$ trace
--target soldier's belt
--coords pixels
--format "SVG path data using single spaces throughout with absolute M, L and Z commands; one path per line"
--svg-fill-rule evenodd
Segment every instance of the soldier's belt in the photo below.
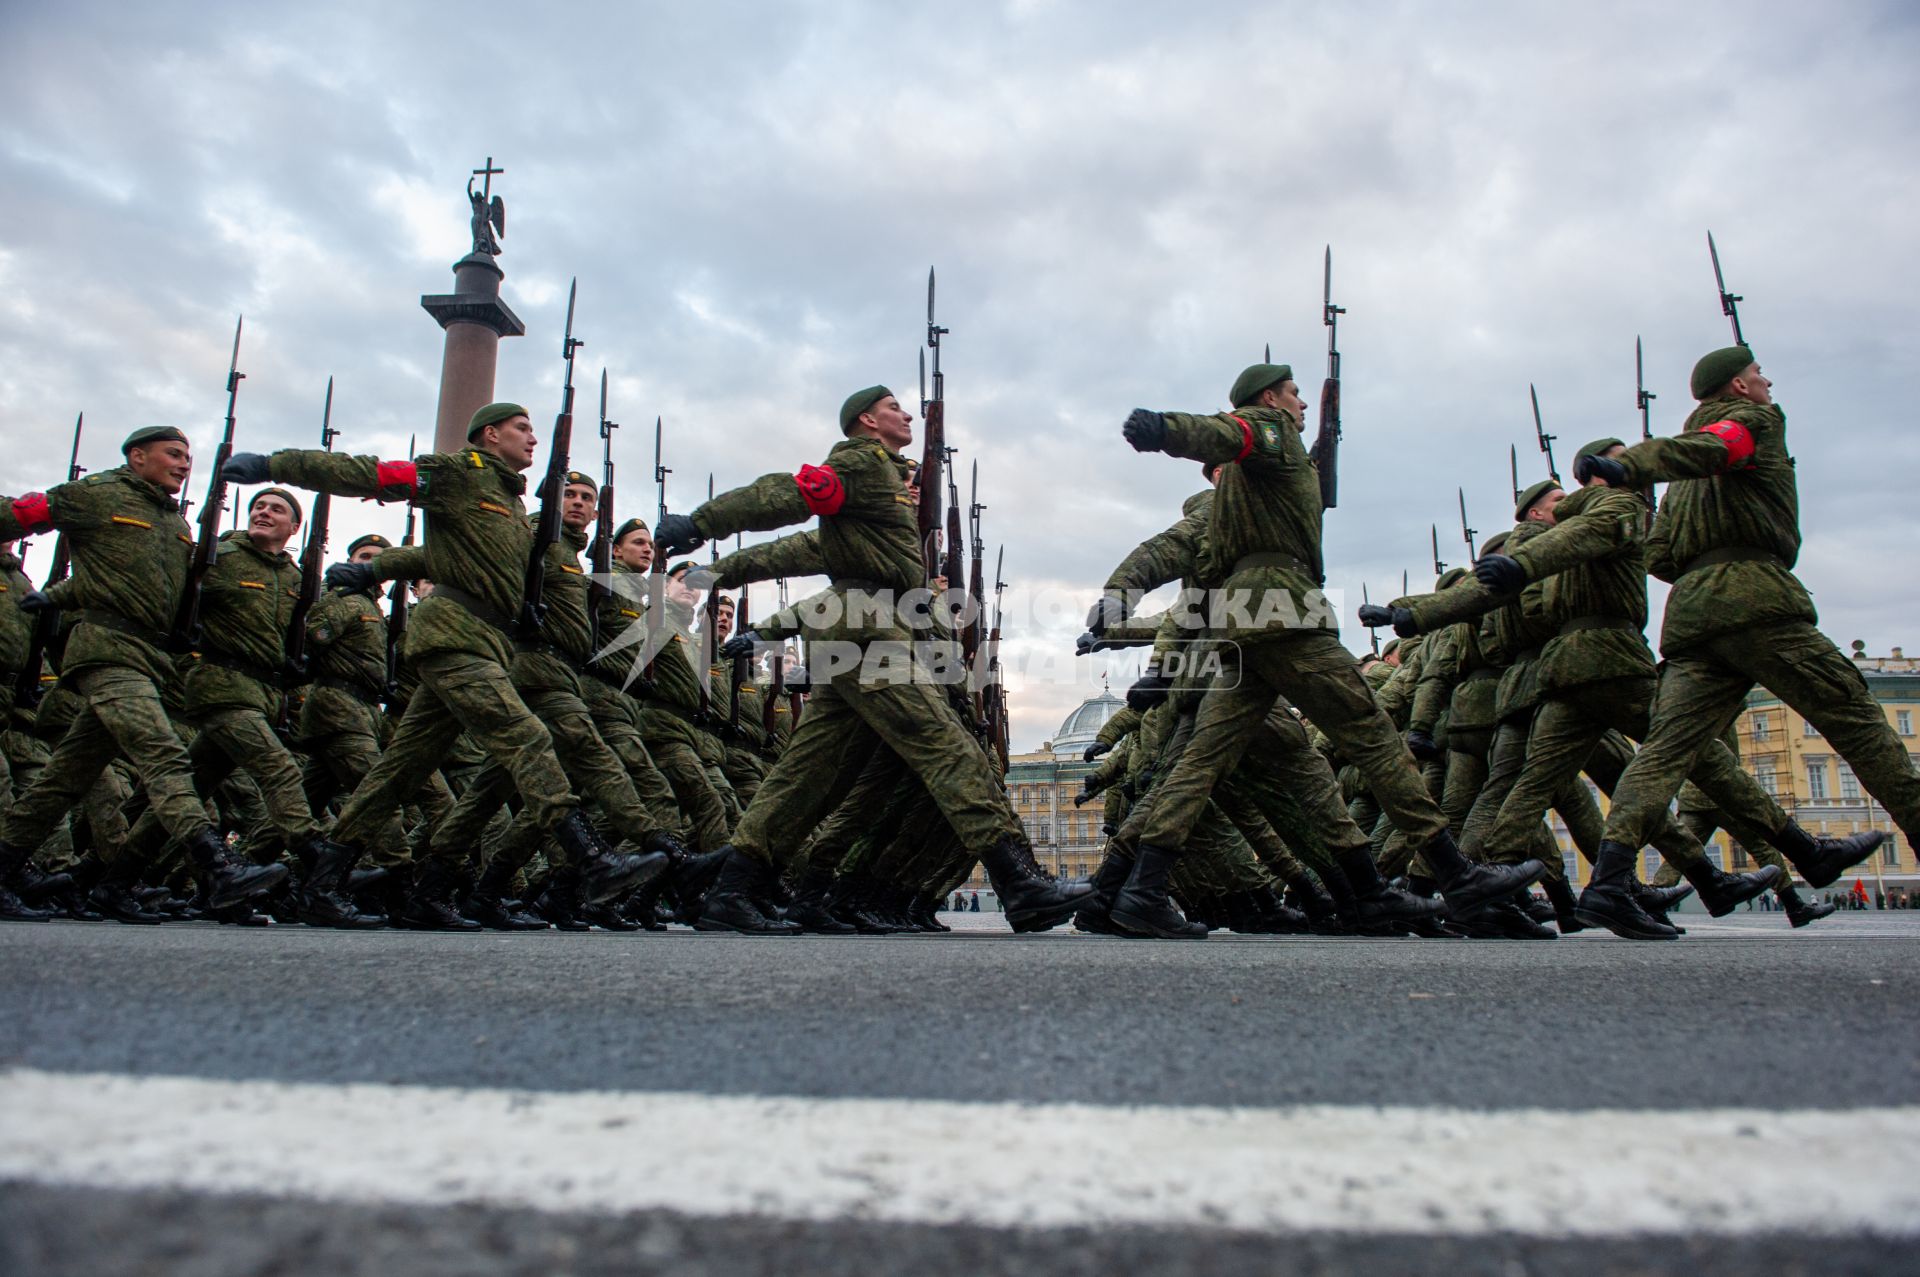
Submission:
M 1638 633 L 1644 631 L 1644 625 L 1627 618 L 1600 616 L 1586 616 L 1571 619 L 1561 624 L 1559 631 L 1559 636 L 1566 636 L 1574 633 L 1595 630 L 1614 630 Z
M 1255 552 L 1242 556 L 1233 563 L 1231 574 L 1254 568 L 1275 567 L 1297 572 L 1318 583 L 1323 582 L 1319 573 L 1299 558 L 1282 552 Z
M 456 604 L 480 621 L 502 631 L 512 638 L 515 628 L 511 619 L 490 603 L 455 586 L 436 583 L 431 597 L 444 598 Z
M 201 663 L 241 674 L 276 690 L 287 691 L 291 681 L 285 671 L 273 669 L 237 658 L 203 653 Z
M 81 611 L 79 615 L 80 621 L 136 638 L 153 646 L 164 649 L 169 648 L 170 638 L 166 633 L 149 627 L 106 609 L 88 608 Z
M 703 732 L 708 731 L 708 724 L 698 711 L 690 711 L 678 705 L 662 701 L 647 701 L 644 707 L 644 712 L 655 713 L 663 713 L 676 718 Z
M 1730 546 L 1707 551 L 1686 563 L 1676 575 L 1676 580 L 1699 569 L 1725 563 L 1757 561 L 1766 562 L 1785 569 L 1786 565 L 1778 555 L 1766 550 L 1749 546 Z
M 326 688 L 341 692 L 366 705 L 377 708 L 381 703 L 381 691 L 364 686 L 351 680 L 329 675 L 322 675 L 314 678 L 311 683 L 316 687 Z
M 556 645 L 549 642 L 520 639 L 515 639 L 512 644 L 516 652 L 549 656 L 578 674 L 591 676 L 594 672 L 590 662 L 576 658 Z

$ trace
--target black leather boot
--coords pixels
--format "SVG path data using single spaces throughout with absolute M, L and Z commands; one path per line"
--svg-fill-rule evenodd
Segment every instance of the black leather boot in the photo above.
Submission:
M 1577 900 L 1570 884 L 1563 878 L 1548 877 L 1542 882 L 1553 910 L 1554 919 L 1561 935 L 1570 935 L 1588 929 L 1588 925 L 1580 921 L 1576 915 Z
M 1422 848 L 1422 857 L 1435 875 L 1443 897 L 1456 918 L 1479 906 L 1511 895 L 1530 886 L 1545 874 L 1545 866 L 1537 860 L 1529 859 L 1513 865 L 1477 865 L 1467 861 L 1458 848 L 1450 831 L 1444 829 Z
M 31 912 L 74 886 L 73 878 L 66 873 L 46 874 L 39 871 L 27 850 L 0 842 L 0 890 L 14 897 Z M 1 912 L 0 916 L 17 916 Z
M 916 897 L 911 914 L 912 919 L 918 923 L 922 931 L 929 934 L 951 933 L 952 927 L 941 921 L 938 915 L 946 893 L 936 895 L 921 895 Z
M 0 921 L 48 921 L 54 916 L 54 910 L 36 908 L 28 905 L 10 890 L 0 886 Z
M 1258 934 L 1306 934 L 1310 929 L 1308 917 L 1302 912 L 1287 905 L 1272 888 L 1263 886 L 1252 890 L 1248 893 L 1257 921 Z
M 639 930 L 642 926 L 628 917 L 621 907 L 625 901 L 594 904 L 583 904 L 578 911 L 578 917 L 583 921 L 612 932 L 630 932 Z
M 661 918 L 660 907 L 672 870 L 670 866 L 669 872 L 644 885 L 629 897 L 621 907 L 624 915 L 640 927 L 648 931 L 666 931 L 669 925 Z
M 1663 913 L 1693 894 L 1694 887 L 1685 881 L 1665 887 L 1657 887 L 1640 882 L 1635 878 L 1634 893 L 1637 901 L 1650 913 Z
M 717 877 L 707 895 L 695 927 L 704 931 L 725 931 L 754 936 L 784 936 L 801 934 L 801 927 L 772 915 L 768 904 L 775 885 L 775 876 L 771 865 L 729 846 Z
M 1703 859 L 1689 866 L 1682 866 L 1682 873 L 1695 888 L 1701 901 L 1712 917 L 1720 917 L 1732 912 L 1736 907 L 1766 892 L 1779 880 L 1781 873 L 1777 865 L 1768 865 L 1749 873 L 1727 874 L 1714 867 L 1710 861 Z
M 1812 890 L 1824 888 L 1836 881 L 1849 869 L 1867 859 L 1887 837 L 1881 830 L 1856 833 L 1844 838 L 1814 837 L 1792 820 L 1770 841 L 1783 853 Z
M 285 865 L 256 865 L 233 858 L 225 841 L 209 826 L 187 841 L 186 848 L 207 909 L 218 912 L 271 891 L 287 877 L 288 871 Z
M 529 908 L 537 916 L 561 931 L 582 932 L 591 930 L 593 923 L 583 916 L 585 902 L 581 889 L 582 876 L 577 868 L 567 866 L 550 872 L 537 892 L 530 890 Z
M 1799 896 L 1792 883 L 1788 882 L 1775 887 L 1775 892 L 1793 928 L 1800 928 L 1831 915 L 1838 907 L 1830 902 L 1808 901 Z
M 316 836 L 295 849 L 295 855 L 304 870 L 304 885 L 295 895 L 294 916 L 299 922 L 310 926 L 339 929 L 366 929 L 384 926 L 387 920 L 383 915 L 361 912 L 341 888 L 359 854 L 356 848 Z
M 462 913 L 487 929 L 507 931 L 544 930 L 549 925 L 545 920 L 522 908 L 512 896 L 512 882 L 518 867 L 496 857 L 481 874 L 474 888 L 467 896 Z
M 103 863 L 98 879 L 88 893 L 87 903 L 108 918 L 129 925 L 156 925 L 170 920 L 165 913 L 146 907 L 139 895 L 138 869 L 130 863 Z
M 892 934 L 895 929 L 882 918 L 874 897 L 875 884 L 858 871 L 838 881 L 829 901 L 829 907 L 836 918 L 852 926 L 856 933 L 866 935 Z
M 1341 930 L 1336 903 L 1328 890 L 1313 878 L 1304 876 L 1288 883 L 1284 901 L 1305 915 L 1308 923 L 1308 931 L 1314 934 L 1334 934 Z
M 785 919 L 807 933 L 826 935 L 851 935 L 856 933 L 855 926 L 835 916 L 828 903 L 834 880 L 832 872 L 811 867 L 802 880 L 785 912 Z
M 1038 864 L 1026 840 L 1017 834 L 1005 834 L 980 856 L 1012 930 L 1020 934 L 1047 930 L 1066 922 L 1094 891 L 1089 882 L 1059 882 Z
M 1578 898 L 1575 911 L 1580 920 L 1593 926 L 1602 927 L 1623 938 L 1642 940 L 1673 940 L 1680 934 L 1673 926 L 1659 922 L 1642 909 L 1633 892 L 1637 854 L 1636 850 L 1614 841 L 1603 841 L 1589 883 Z
M 555 827 L 553 835 L 566 854 L 569 862 L 580 870 L 580 888 L 584 902 L 595 904 L 625 896 L 667 869 L 670 857 L 664 850 L 636 854 L 623 854 L 608 846 L 576 808 Z
M 419 869 L 414 887 L 404 906 L 393 918 L 394 926 L 419 930 L 478 931 L 482 925 L 463 916 L 455 906 L 454 900 L 462 885 L 460 871 L 446 860 L 430 857 Z
M 1113 936 L 1134 937 L 1133 933 L 1115 924 L 1111 917 L 1112 904 L 1132 872 L 1132 862 L 1110 851 L 1104 857 L 1090 880 L 1092 891 L 1073 916 L 1073 927 L 1082 932 Z
M 1111 913 L 1114 924 L 1138 934 L 1170 939 L 1204 939 L 1209 933 L 1205 924 L 1188 921 L 1174 904 L 1168 893 L 1168 879 L 1179 858 L 1168 849 L 1148 844 L 1142 844 L 1130 875 L 1115 901 Z
M 1510 940 L 1553 940 L 1558 938 L 1558 931 L 1534 920 L 1526 908 L 1515 897 L 1507 897 L 1486 904 L 1464 916 L 1455 915 L 1454 923 L 1476 938 Z
M 1338 853 L 1336 861 L 1353 896 L 1355 912 L 1354 929 L 1364 934 L 1379 935 L 1406 934 L 1408 923 L 1416 919 L 1441 915 L 1445 907 L 1439 900 L 1417 897 L 1404 890 L 1390 886 L 1381 876 L 1368 847 L 1359 847 Z

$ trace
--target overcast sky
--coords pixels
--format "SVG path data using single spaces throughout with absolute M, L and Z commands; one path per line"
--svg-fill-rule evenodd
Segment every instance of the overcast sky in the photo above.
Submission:
M 502 345 L 497 391 L 552 421 L 567 280 L 578 275 L 582 388 L 611 368 L 624 514 L 652 515 L 650 421 L 665 415 L 675 509 L 761 473 L 823 458 L 845 393 L 881 379 L 912 400 L 928 265 L 939 267 L 950 441 L 982 467 L 989 547 L 1004 543 L 1014 588 L 1075 601 L 1009 630 L 1017 748 L 1037 745 L 1098 677 L 1083 661 L 1077 686 L 1016 671 L 1038 653 L 1065 651 L 1109 568 L 1200 486 L 1191 464 L 1131 453 L 1117 427 L 1132 406 L 1217 411 L 1235 374 L 1270 341 L 1316 401 L 1324 362 L 1320 252 L 1333 244 L 1345 377 L 1341 504 L 1325 521 L 1331 587 L 1383 597 L 1430 574 L 1428 522 L 1440 523 L 1443 558 L 1459 562 L 1456 483 L 1482 536 L 1510 523 L 1508 445 L 1521 444 L 1522 485 L 1542 475 L 1526 395 L 1535 381 L 1562 467 L 1589 437 L 1634 433 L 1632 341 L 1644 335 L 1658 432 L 1679 427 L 1692 360 L 1730 339 L 1713 291 L 1704 233 L 1715 231 L 1745 325 L 1790 420 L 1807 539 L 1800 566 L 1833 639 L 1920 650 L 1918 440 L 1902 395 L 1919 373 L 1920 27 L 1912 4 L 1343 5 L 1002 3 L 256 5 L 161 2 L 0 7 L 0 491 L 40 489 L 61 478 L 73 414 L 87 412 L 84 464 L 103 469 L 134 426 L 178 424 L 205 450 L 216 442 L 234 315 L 246 313 L 239 447 L 309 446 L 331 373 L 341 448 L 392 455 L 432 433 L 443 334 L 418 305 L 468 247 L 465 177 L 490 154 L 506 169 L 505 296 L 529 332 Z M 368 528 L 398 533 L 398 509 L 337 507 L 334 546 Z

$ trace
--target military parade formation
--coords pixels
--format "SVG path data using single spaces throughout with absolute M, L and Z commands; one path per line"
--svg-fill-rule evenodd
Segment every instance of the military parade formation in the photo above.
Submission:
M 1513 459 L 1514 525 L 1477 544 L 1461 510 L 1469 566 L 1435 565 L 1434 589 L 1360 607 L 1359 621 L 1397 636 L 1357 658 L 1343 643 L 1326 584 L 1323 512 L 1337 504 L 1340 366 L 1329 251 L 1323 304 L 1329 356 L 1314 444 L 1294 369 L 1267 356 L 1232 379 L 1226 412 L 1132 411 L 1118 433 L 1132 450 L 1197 462 L 1205 485 L 1115 567 L 1093 605 L 1079 652 L 1148 648 L 1146 668 L 1086 756 L 1101 761 L 1076 801 L 1104 803 L 1106 854 L 1090 882 L 1062 882 L 1042 868 L 1007 792 L 1008 728 L 975 481 L 968 538 L 945 429 L 941 339 L 930 284 L 920 423 L 883 384 L 847 396 L 826 457 L 669 512 L 662 426 L 656 421 L 653 521 L 618 517 L 606 373 L 600 378 L 600 474 L 574 467 L 574 304 L 568 299 L 563 403 L 545 440 L 521 404 L 490 402 L 471 414 L 463 447 L 392 459 L 335 451 L 330 382 L 317 449 L 236 450 L 241 341 L 236 328 L 224 433 L 193 525 L 185 492 L 196 461 L 184 431 L 159 425 L 126 436 L 120 466 L 83 474 L 78 424 L 66 483 L 0 501 L 0 695 L 8 702 L 0 751 L 0 918 L 443 930 L 709 930 L 757 936 L 942 931 L 941 905 L 982 868 L 1011 929 L 1173 939 L 1242 932 L 1544 939 L 1594 928 L 1645 941 L 1681 935 L 1668 910 L 1690 893 L 1717 916 L 1772 890 L 1797 928 L 1832 910 L 1795 892 L 1829 885 L 1876 850 L 1881 833 L 1829 838 L 1804 831 L 1742 767 L 1728 733 L 1751 688 L 1764 687 L 1815 725 L 1909 838 L 1920 836 L 1920 776 L 1855 669 L 1824 635 L 1794 567 L 1802 539 L 1785 420 L 1721 282 L 1736 342 L 1698 359 L 1680 433 L 1655 437 L 1641 386 L 1642 440 L 1597 439 L 1579 449 L 1566 487 L 1539 426 L 1548 476 L 1523 488 Z M 404 537 L 361 536 L 326 562 L 334 496 L 405 505 Z M 1726 872 L 1705 849 L 1722 827 L 1762 862 L 1756 872 Z M 1649 575 L 1671 583 L 1657 661 L 1647 638 Z M 1577 890 L 1546 818 L 1552 810 L 1593 870 Z M 17 545 L 55 536 L 47 580 L 27 580 Z M 781 610 L 749 617 L 747 586 L 779 581 Z M 1141 616 L 1147 593 L 1178 583 L 1172 607 Z M 826 589 L 789 604 L 786 581 L 811 576 Z M 1645 847 L 1661 854 L 1661 876 L 1642 881 Z

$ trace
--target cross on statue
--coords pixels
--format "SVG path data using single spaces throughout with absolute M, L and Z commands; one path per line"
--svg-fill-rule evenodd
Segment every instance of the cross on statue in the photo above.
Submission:
M 473 252 L 496 257 L 502 250 L 499 239 L 504 233 L 504 205 L 500 197 L 491 195 L 490 184 L 492 175 L 504 174 L 505 170 L 494 166 L 493 158 L 489 155 L 482 170 L 472 170 L 467 189 L 472 209 Z M 473 188 L 472 175 L 483 178 L 481 191 L 475 192 Z

